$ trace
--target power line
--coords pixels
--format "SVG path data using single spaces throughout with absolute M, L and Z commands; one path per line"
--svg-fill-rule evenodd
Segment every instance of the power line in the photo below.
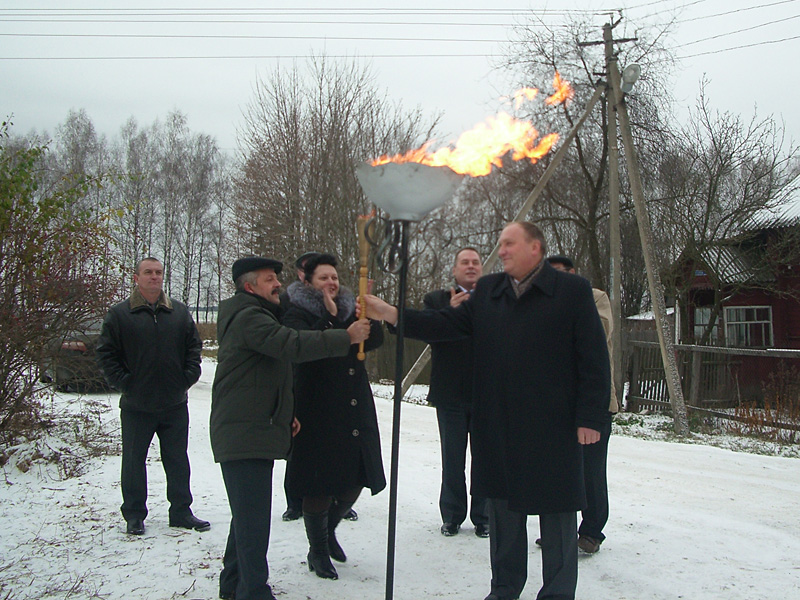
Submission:
M 191 23 L 226 24 L 268 24 L 283 25 L 287 24 L 312 25 L 367 25 L 372 26 L 376 25 L 401 26 L 433 26 L 440 27 L 444 26 L 465 27 L 507 27 L 513 23 L 507 22 L 488 23 L 483 21 L 477 22 L 443 22 L 395 21 L 338 21 L 320 20 L 316 21 L 302 20 L 281 20 L 259 21 L 246 20 L 248 21 L 191 21 Z M 123 24 L 134 23 L 187 23 L 187 21 L 154 21 L 67 21 L 71 22 L 92 23 L 106 23 L 110 22 Z M 14 21 L 12 22 L 39 23 L 39 20 L 28 20 L 26 21 Z
M 232 55 L 202 56 L 99 56 L 77 57 L 73 56 L 29 57 L 6 57 L 0 56 L 0 61 L 35 61 L 39 60 L 56 61 L 79 61 L 88 60 L 92 61 L 143 60 L 250 60 L 273 59 L 304 59 L 319 58 L 319 55 L 242 55 L 236 56 Z M 502 55 L 492 53 L 468 54 L 429 54 L 417 53 L 415 54 L 377 54 L 363 55 L 359 56 L 364 59 L 383 58 L 498 58 Z M 326 58 L 332 58 L 351 59 L 360 55 L 353 55 L 331 55 L 325 54 Z
M 794 16 L 783 18 L 737 30 L 703 38 L 682 44 L 683 47 L 728 36 L 750 31 L 778 23 L 782 23 L 799 18 L 800 18 L 800 15 L 794 15 Z
M 462 8 L 447 9 L 433 8 L 347 8 L 265 8 L 259 9 L 247 8 L 201 9 L 167 8 L 61 8 L 56 9 L 34 8 L 0 8 L 0 13 L 28 15 L 42 14 L 46 16 L 59 15 L 85 14 L 89 15 L 96 14 L 101 15 L 116 14 L 123 15 L 211 15 L 216 16 L 229 14 L 244 15 L 266 14 L 289 15 L 315 14 L 320 15 L 377 15 L 400 14 L 440 15 L 462 15 L 498 14 L 513 15 L 523 14 L 554 15 L 597 12 L 589 9 L 544 9 Z
M 506 43 L 508 39 L 476 39 L 454 38 L 375 37 L 353 36 L 307 35 L 288 36 L 274 35 L 218 35 L 214 34 L 204 35 L 122 34 L 48 34 L 44 33 L 34 34 L 8 33 L 0 33 L 0 37 L 31 37 L 35 38 L 46 37 L 69 38 L 112 38 L 117 39 L 121 38 L 150 39 L 192 39 L 259 40 L 276 39 L 298 40 L 345 41 L 390 41 L 413 42 L 457 42 L 480 43 Z
M 678 57 L 678 60 L 683 60 L 696 57 L 720 53 L 735 50 L 755 47 L 774 44 L 800 39 L 800 35 L 774 40 L 770 40 L 720 49 Z
M 768 8 L 781 5 L 794 3 L 799 0 L 779 0 L 781 1 L 771 3 L 736 9 L 714 14 L 684 19 L 676 20 L 675 23 L 685 23 L 725 16 L 742 12 L 747 12 L 764 8 Z

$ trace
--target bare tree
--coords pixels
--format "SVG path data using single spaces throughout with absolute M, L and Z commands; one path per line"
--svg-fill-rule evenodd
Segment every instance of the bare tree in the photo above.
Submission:
M 321 57 L 310 61 L 304 70 L 296 66 L 290 71 L 277 71 L 267 80 L 259 80 L 255 86 L 254 97 L 245 110 L 245 123 L 240 139 L 244 154 L 240 174 L 236 181 L 235 218 L 242 252 L 269 254 L 290 262 L 307 249 L 325 251 L 338 255 L 341 261 L 340 271 L 354 274 L 349 283 L 354 283 L 358 257 L 355 225 L 357 216 L 370 210 L 354 174 L 357 162 L 391 152 L 407 150 L 425 141 L 435 126 L 435 120 L 424 128 L 420 111 L 405 112 L 392 104 L 376 90 L 372 73 L 356 63 L 338 64 Z
M 576 137 L 572 148 L 548 184 L 540 201 L 530 216 L 541 224 L 548 235 L 552 251 L 572 255 L 581 273 L 588 277 L 596 287 L 605 288 L 608 277 L 608 198 L 607 185 L 608 153 L 606 111 L 595 109 Z M 571 83 L 575 91 L 573 99 L 554 110 L 539 101 L 526 104 L 526 117 L 543 129 L 562 132 L 572 127 L 583 112 L 605 70 L 605 58 L 602 44 L 591 43 L 601 38 L 600 30 L 588 22 L 572 22 L 559 29 L 549 28 L 534 17 L 516 29 L 517 38 L 509 48 L 503 67 L 509 72 L 517 87 L 534 86 L 548 93 L 542 83 L 548 81 L 556 70 Z M 623 62 L 637 60 L 645 75 L 628 98 L 629 108 L 636 127 L 638 152 L 647 172 L 667 130 L 664 115 L 668 114 L 669 91 L 666 80 L 672 63 L 671 54 L 659 43 L 666 26 L 654 30 L 638 29 L 636 42 L 620 46 L 619 60 Z M 532 189 L 543 166 L 522 164 L 498 175 L 507 181 L 509 187 L 508 198 L 517 198 L 519 188 Z M 632 210 L 631 202 L 623 202 L 622 214 Z M 638 244 L 638 237 L 628 241 L 623 237 L 623 245 Z M 623 201 L 628 190 L 623 188 Z

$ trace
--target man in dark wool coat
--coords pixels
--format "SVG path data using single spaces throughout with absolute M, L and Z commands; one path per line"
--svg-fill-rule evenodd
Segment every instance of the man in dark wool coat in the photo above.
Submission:
M 469 302 L 438 310 L 406 311 L 405 332 L 409 337 L 435 342 L 471 337 L 474 375 L 473 494 L 489 498 L 490 558 L 492 571 L 491 592 L 484 600 L 511 600 L 519 598 L 527 579 L 527 515 L 539 515 L 542 549 L 543 584 L 537 599 L 574 599 L 577 585 L 577 512 L 585 506 L 581 445 L 596 443 L 607 419 L 610 389 L 609 360 L 604 333 L 588 280 L 558 271 L 546 262 L 546 242 L 540 229 L 532 223 L 511 223 L 504 228 L 498 245 L 505 272 L 481 277 Z M 367 316 L 396 324 L 398 310 L 374 296 L 367 296 Z

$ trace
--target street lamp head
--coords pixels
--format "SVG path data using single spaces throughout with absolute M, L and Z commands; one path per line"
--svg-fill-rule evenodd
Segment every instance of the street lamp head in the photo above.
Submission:
M 641 68 L 637 63 L 632 63 L 624 69 L 621 75 L 622 82 L 621 87 L 622 92 L 628 93 L 632 90 L 635 83 L 638 79 L 641 73 Z
M 417 163 L 389 163 L 378 166 L 362 163 L 356 167 L 356 176 L 369 201 L 388 213 L 391 220 L 402 221 L 420 221 L 430 212 L 452 198 L 465 177 L 446 167 L 433 167 Z

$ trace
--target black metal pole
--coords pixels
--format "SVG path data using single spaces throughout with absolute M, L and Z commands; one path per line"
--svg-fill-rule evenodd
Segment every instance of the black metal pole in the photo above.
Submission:
M 386 592 L 385 599 L 392 600 L 393 596 L 397 505 L 397 488 L 399 464 L 400 420 L 401 413 L 402 385 L 404 366 L 403 350 L 404 346 L 404 310 L 406 298 L 407 260 L 408 249 L 407 221 L 400 221 L 401 233 L 398 308 L 398 319 L 396 325 L 396 358 L 391 458 L 390 479 L 389 514 L 387 552 Z

